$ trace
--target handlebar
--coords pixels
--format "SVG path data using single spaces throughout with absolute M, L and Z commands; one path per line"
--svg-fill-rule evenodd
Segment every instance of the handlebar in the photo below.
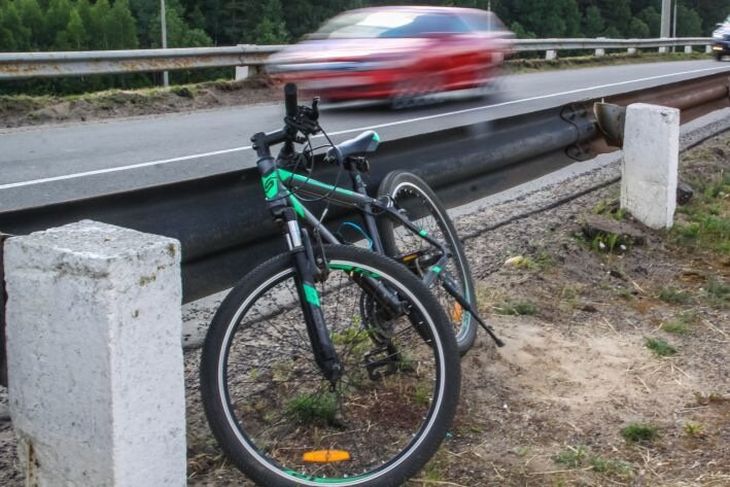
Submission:
M 298 105 L 296 84 L 288 83 L 284 87 L 286 116 L 284 129 L 273 132 L 256 134 L 251 139 L 260 157 L 266 156 L 269 152 L 269 147 L 281 143 L 286 143 L 282 153 L 293 153 L 293 143 L 302 143 L 305 139 L 300 134 L 307 136 L 316 134 L 321 130 L 318 123 L 319 113 L 318 105 L 320 100 L 317 96 L 313 99 L 311 107 Z
M 292 83 L 289 83 L 285 85 L 284 91 L 285 93 L 285 98 L 286 116 L 290 118 L 295 118 L 297 110 L 297 89 L 296 85 Z

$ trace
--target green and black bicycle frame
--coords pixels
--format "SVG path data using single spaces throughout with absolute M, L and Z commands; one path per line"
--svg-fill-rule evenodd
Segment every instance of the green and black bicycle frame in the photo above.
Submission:
M 275 221 L 279 223 L 288 245 L 296 272 L 295 282 L 315 360 L 326 379 L 334 385 L 342 374 L 342 366 L 330 337 L 315 284 L 319 280 L 327 279 L 327 265 L 325 257 L 318 259 L 315 255 L 324 256 L 315 250 L 307 231 L 299 225 L 298 217 L 304 208 L 281 182 L 280 173 L 270 152 L 270 146 L 283 141 L 288 144 L 289 136 L 285 130 L 267 134 L 261 133 L 255 135 L 252 139 L 259 158 L 257 162 L 268 207 Z M 380 312 L 385 313 L 384 318 L 392 319 L 406 313 L 403 304 L 396 294 L 388 289 L 379 281 L 361 273 L 352 272 L 350 277 L 359 287 L 377 302 Z M 320 245 L 318 251 L 325 252 Z
M 394 259 L 408 266 L 419 263 L 427 268 L 423 270 L 423 281 L 429 288 L 437 279 L 449 294 L 469 313 L 500 347 L 505 345 L 496 335 L 493 329 L 483 321 L 474 308 L 463 296 L 457 282 L 444 270 L 451 255 L 450 250 L 443 243 L 429 235 L 427 231 L 416 226 L 394 206 L 392 199 L 385 197 L 378 199 L 369 196 L 359 168 L 368 166 L 361 157 L 342 161 L 343 166 L 349 173 L 354 191 L 320 182 L 308 176 L 292 172 L 282 168 L 275 170 L 278 178 L 288 190 L 285 196 L 298 216 L 304 220 L 329 243 L 340 244 L 339 239 L 322 224 L 301 202 L 294 193 L 302 193 L 311 196 L 326 199 L 340 206 L 360 209 L 374 251 L 385 254 L 376 224 L 376 218 L 389 218 L 402 225 L 411 232 L 430 244 L 429 255 L 420 254 L 393 256 Z M 286 147 L 282 152 L 288 152 Z

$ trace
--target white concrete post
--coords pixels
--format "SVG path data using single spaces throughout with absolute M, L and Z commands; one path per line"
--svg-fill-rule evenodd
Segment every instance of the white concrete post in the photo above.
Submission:
M 630 55 L 632 55 L 636 54 L 637 50 L 637 48 L 631 47 L 627 49 L 627 53 Z
M 594 55 L 597 57 L 601 57 L 605 56 L 605 49 L 601 48 L 596 48 L 595 51 Z
M 179 244 L 174 240 L 96 222 L 84 221 L 6 241 L 5 264 L 8 297 L 7 326 L 10 412 L 19 441 L 18 450 L 27 485 L 52 486 L 185 486 L 186 480 L 185 405 L 181 339 L 181 289 Z
M 693 47 L 691 46 L 685 46 L 684 48 L 684 52 L 685 54 L 689 54 L 693 53 Z
M 660 53 L 667 53 L 669 48 L 664 46 L 660 47 L 658 49 L 659 54 Z
M 705 53 L 708 54 L 713 52 L 712 47 L 711 45 L 707 45 L 705 49 Z
M 547 50 L 546 53 L 545 60 L 547 60 L 549 61 L 557 59 L 557 51 L 555 50 Z
M 676 195 L 678 175 L 679 131 L 680 113 L 677 109 L 640 103 L 627 106 L 624 134 L 624 150 L 622 168 L 621 207 L 626 209 L 636 218 L 650 228 L 660 229 L 672 227 L 676 203 Z

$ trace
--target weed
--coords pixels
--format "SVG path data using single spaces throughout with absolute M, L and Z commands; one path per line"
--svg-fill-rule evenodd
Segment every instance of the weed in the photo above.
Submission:
M 305 393 L 300 394 L 293 398 L 286 406 L 286 414 L 304 424 L 322 422 L 330 424 L 334 422 L 337 411 L 337 399 L 334 393 L 319 391 L 321 392 L 311 394 Z
M 553 457 L 553 460 L 557 463 L 570 468 L 579 468 L 588 457 L 588 451 L 584 446 L 570 447 L 569 445 L 567 449 L 563 450 Z
M 590 465 L 595 472 L 610 475 L 616 475 L 622 477 L 630 477 L 633 473 L 633 468 L 629 463 L 619 460 L 607 459 L 599 456 L 595 456 L 590 459 Z
M 665 357 L 674 355 L 677 353 L 677 349 L 664 340 L 659 338 L 645 338 L 645 346 L 649 349 L 656 355 L 659 357 Z
M 659 293 L 658 298 L 666 303 L 683 305 L 688 304 L 692 301 L 690 294 L 683 290 L 672 287 L 666 287 L 661 289 Z
M 528 301 L 513 301 L 507 300 L 495 306 L 494 309 L 496 313 L 501 315 L 522 316 L 529 316 L 537 314 L 537 309 L 535 305 Z
M 689 333 L 691 330 L 691 326 L 697 322 L 697 316 L 693 313 L 690 312 L 686 313 L 682 313 L 673 320 L 666 322 L 661 325 L 662 330 L 668 333 L 683 335 Z
M 713 277 L 709 282 L 705 291 L 706 291 L 707 296 L 712 303 L 721 304 L 730 303 L 730 284 L 727 284 Z
M 690 422 L 686 422 L 683 428 L 686 434 L 691 437 L 699 437 L 703 436 L 704 432 L 704 426 L 699 423 Z
M 620 246 L 621 240 L 622 240 L 620 235 L 612 233 L 607 233 L 601 232 L 595 236 L 591 242 L 591 249 L 597 252 L 604 252 L 613 253 L 619 249 L 624 250 Z
M 433 391 L 428 385 L 424 384 L 419 384 L 414 387 L 412 395 L 412 399 L 415 404 L 421 406 L 426 406 L 430 404 Z
M 640 423 L 632 423 L 622 429 L 621 432 L 622 437 L 627 441 L 634 443 L 645 443 L 650 442 L 658 438 L 659 434 L 657 427 L 648 424 Z

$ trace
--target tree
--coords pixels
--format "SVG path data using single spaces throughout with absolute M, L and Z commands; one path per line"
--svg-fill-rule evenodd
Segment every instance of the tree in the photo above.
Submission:
M 696 11 L 681 4 L 677 7 L 677 37 L 698 37 L 702 35 L 702 20 Z
M 289 38 L 283 18 L 282 6 L 279 0 L 264 0 L 258 4 L 260 5 L 256 17 L 260 19 L 258 25 L 255 30 L 255 42 L 258 44 L 279 44 L 287 42 Z
M 511 31 L 513 31 L 517 38 L 535 38 L 535 34 L 526 30 L 519 22 L 515 21 L 509 27 Z
M 180 5 L 172 3 L 166 9 L 167 42 L 169 47 L 199 47 L 212 45 L 212 41 L 204 30 L 190 27 L 185 21 L 182 14 L 182 9 Z M 158 12 L 150 30 L 151 40 L 151 47 L 161 47 L 161 20 Z
M 629 26 L 628 33 L 629 37 L 636 38 L 648 38 L 650 33 L 649 28 L 645 22 L 638 18 L 633 18 Z
M 87 48 L 87 35 L 80 15 L 77 9 L 73 9 L 70 14 L 68 24 L 64 31 L 58 33 L 55 43 L 58 49 L 65 50 L 81 50 Z
M 13 16 L 18 20 L 18 25 L 14 31 L 15 39 L 19 49 L 23 50 L 30 49 L 36 50 L 41 48 L 40 41 L 44 38 L 45 32 L 45 22 L 43 13 L 37 0 L 20 0 L 9 4 L 9 8 L 6 12 L 6 19 Z M 17 9 L 14 14 L 10 10 L 14 10 L 17 5 Z
M 598 7 L 591 5 L 586 11 L 583 21 L 583 31 L 586 36 L 590 38 L 595 38 L 602 34 L 605 28 L 605 22 Z
M 54 44 L 59 35 L 65 31 L 69 22 L 72 8 L 69 0 L 50 0 L 49 5 L 44 17 L 45 23 L 43 39 L 42 45 L 47 49 L 57 49 L 60 48 Z
M 640 19 L 647 25 L 650 33 L 650 37 L 660 37 L 661 21 L 661 14 L 652 6 L 645 8 L 639 12 L 638 17 Z
M 599 4 L 601 8 L 602 17 L 606 20 L 607 32 L 610 28 L 612 33 L 618 33 L 618 36 L 605 36 L 609 37 L 621 37 L 625 34 L 628 34 L 629 26 L 633 16 L 631 9 L 630 0 L 600 0 Z

